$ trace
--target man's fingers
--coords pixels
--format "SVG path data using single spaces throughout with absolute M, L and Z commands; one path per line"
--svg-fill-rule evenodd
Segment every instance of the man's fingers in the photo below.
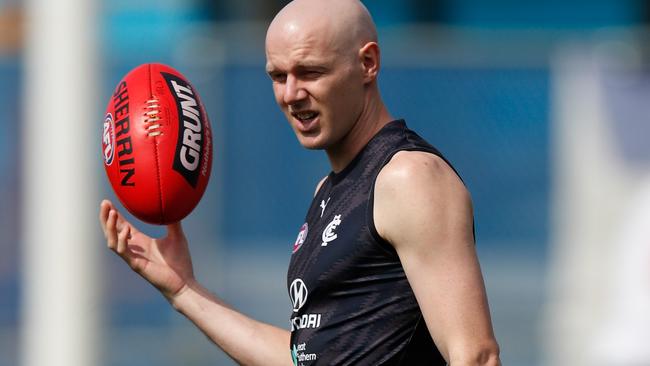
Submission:
M 105 237 L 107 237 L 106 230 L 109 213 L 112 207 L 112 204 L 107 200 L 103 200 L 100 205 L 99 215 L 99 219 L 102 229 L 104 233 Z
M 117 248 L 117 252 L 120 256 L 124 256 L 127 250 L 128 244 L 128 240 L 130 236 L 130 226 L 128 225 L 124 225 L 122 229 L 119 233 L 118 236 Z
M 106 226 L 105 233 L 107 241 L 108 247 L 112 250 L 116 251 L 118 238 L 116 226 L 117 218 L 117 212 L 111 209 L 108 213 L 108 216 L 106 222 Z
M 118 212 L 117 215 L 117 219 L 116 226 L 117 230 L 121 232 L 122 231 L 124 227 L 129 226 L 128 222 L 124 219 L 122 215 Z
M 120 214 L 117 210 L 115 210 L 117 215 L 116 227 L 119 233 L 120 232 L 126 227 L 129 227 L 130 233 L 132 235 L 137 232 L 138 232 L 124 217 L 124 216 Z
M 139 272 L 146 260 L 142 253 L 146 252 L 145 247 L 151 239 L 145 235 L 140 233 L 127 222 L 119 213 L 108 200 L 103 200 L 100 205 L 100 212 L 99 217 L 107 242 L 108 247 L 125 261 L 133 269 Z

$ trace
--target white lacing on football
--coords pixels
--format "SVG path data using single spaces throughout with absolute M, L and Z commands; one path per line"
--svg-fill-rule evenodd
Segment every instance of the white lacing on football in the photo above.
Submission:
M 161 135 L 163 133 L 159 130 L 161 126 L 158 122 L 160 119 L 159 114 L 160 112 L 159 107 L 159 103 L 158 99 L 153 98 L 146 101 L 145 112 L 144 114 L 145 118 L 144 122 L 148 132 L 148 136 L 152 137 Z

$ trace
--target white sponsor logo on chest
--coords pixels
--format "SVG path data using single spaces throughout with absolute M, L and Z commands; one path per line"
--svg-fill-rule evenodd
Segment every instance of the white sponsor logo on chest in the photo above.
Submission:
M 308 290 L 303 280 L 298 278 L 293 281 L 290 286 L 289 293 L 291 301 L 293 305 L 293 311 L 296 312 L 306 303 L 308 294 Z

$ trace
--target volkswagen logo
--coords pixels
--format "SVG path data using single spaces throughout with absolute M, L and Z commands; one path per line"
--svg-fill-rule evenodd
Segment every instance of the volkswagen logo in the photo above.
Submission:
M 291 284 L 289 289 L 289 293 L 290 297 L 293 307 L 293 311 L 296 312 L 303 307 L 307 299 L 308 293 L 307 287 L 304 282 L 300 279 L 295 279 Z

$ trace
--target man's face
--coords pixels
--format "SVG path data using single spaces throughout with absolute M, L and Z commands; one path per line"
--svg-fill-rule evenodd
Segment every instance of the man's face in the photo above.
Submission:
M 284 113 L 301 144 L 308 149 L 327 149 L 341 141 L 354 125 L 362 111 L 365 97 L 361 66 L 358 62 L 357 51 L 344 49 L 333 41 L 328 40 L 326 35 L 309 35 L 301 34 L 296 37 L 275 36 L 267 38 L 267 71 L 272 80 L 276 101 Z

